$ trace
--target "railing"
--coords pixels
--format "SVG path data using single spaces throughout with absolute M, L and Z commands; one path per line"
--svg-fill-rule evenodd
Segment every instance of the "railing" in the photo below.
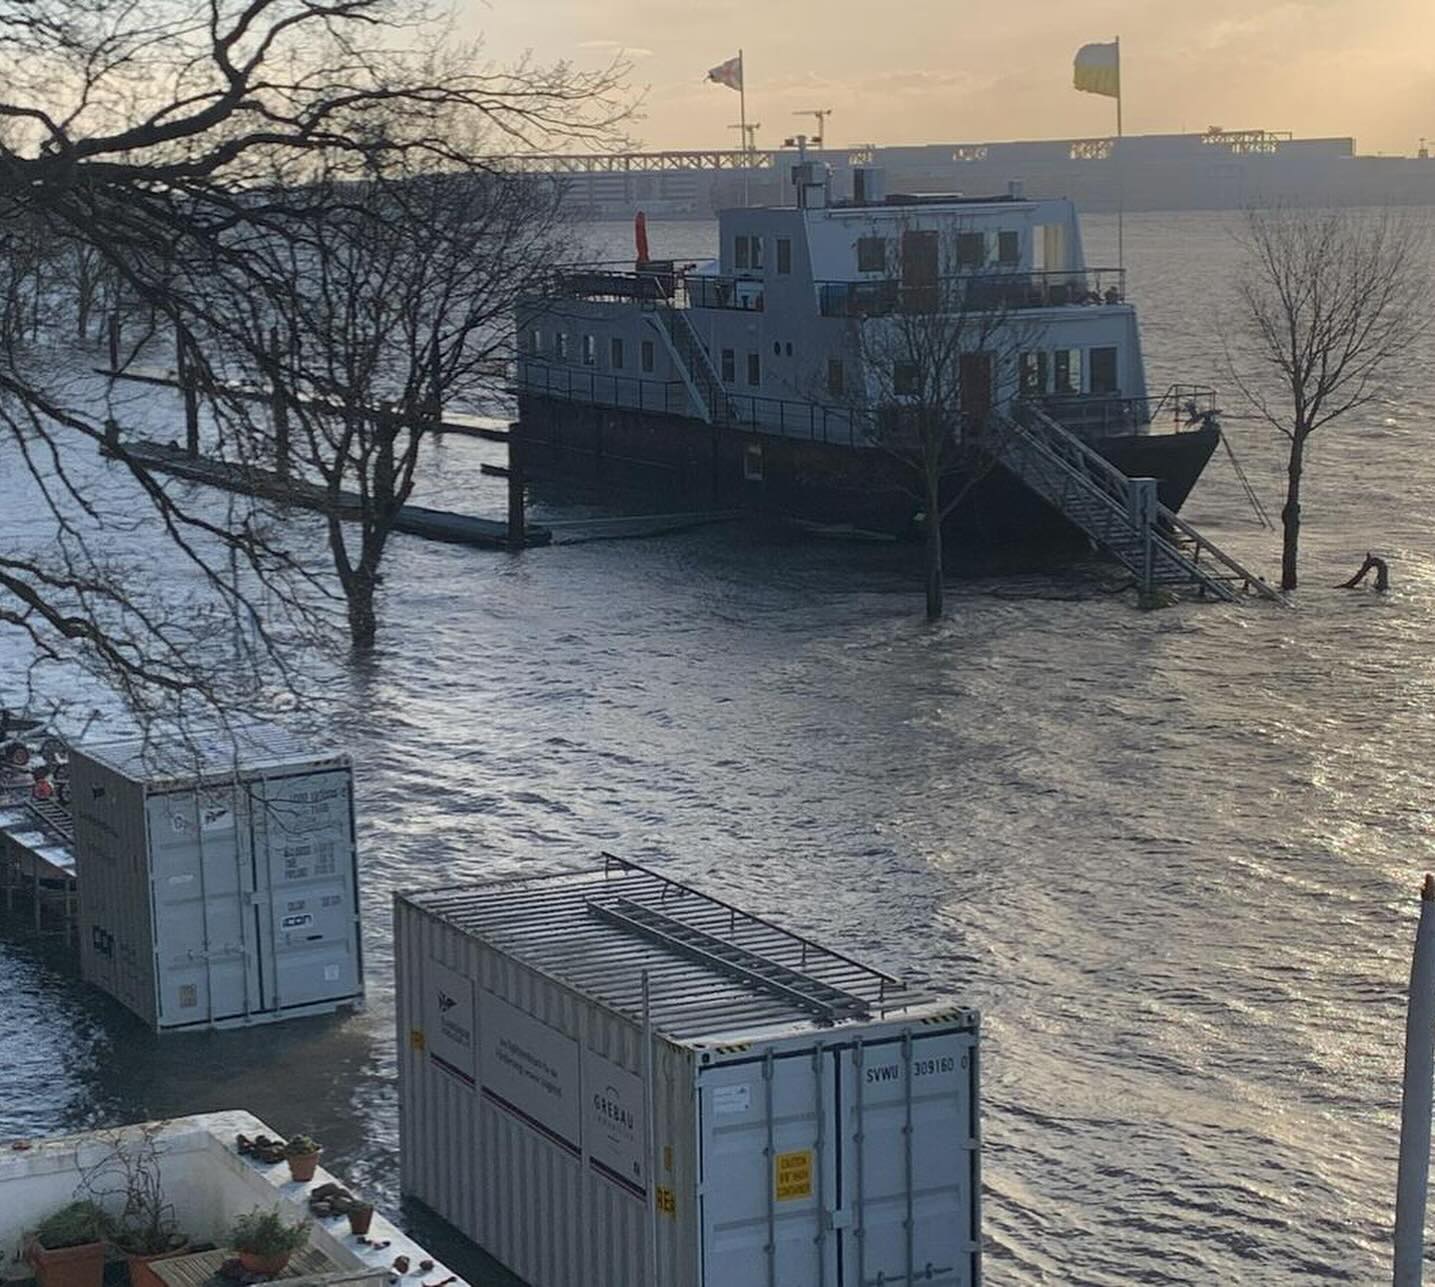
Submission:
M 684 307 L 761 311 L 764 306 L 764 282 L 761 277 L 725 276 L 693 273 L 671 263 L 655 264 L 642 271 L 618 271 L 599 266 L 565 274 L 557 280 L 556 291 L 560 297 L 609 302 L 624 301 L 648 301 Z
M 1015 310 L 1079 305 L 1102 306 L 1125 303 L 1125 270 L 1116 267 L 1054 272 L 1030 272 L 1022 270 L 949 276 L 928 284 L 909 284 L 895 278 L 863 281 L 817 281 L 820 313 L 827 317 L 868 317 L 889 315 L 898 312 L 938 312 Z
M 1174 433 L 1197 428 L 1216 412 L 1216 391 L 1206 386 L 1192 385 L 1173 385 L 1159 397 L 1134 397 L 1113 393 L 1028 396 L 1028 400 L 1036 402 L 1053 419 L 1069 430 L 1085 438 L 1096 438 L 1136 433 L 1166 415 L 1171 415 Z
M 617 375 L 589 368 L 546 364 L 524 356 L 518 364 L 515 388 L 520 392 L 604 406 L 684 416 L 691 415 L 690 398 L 686 383 Z M 806 402 L 722 390 L 723 423 L 826 444 L 854 447 L 872 444 L 874 436 L 867 426 L 867 418 L 861 411 Z

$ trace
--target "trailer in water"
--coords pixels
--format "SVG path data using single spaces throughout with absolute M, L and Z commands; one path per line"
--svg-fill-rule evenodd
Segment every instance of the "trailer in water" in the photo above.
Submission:
M 963 1287 L 980 1282 L 979 1015 L 955 1002 L 916 994 L 888 975 L 638 865 L 609 859 L 602 869 L 398 894 L 395 907 L 402 1190 L 452 1223 L 534 1287 L 870 1287 L 874 1283 Z
M 166 742 L 131 741 L 71 748 L 70 778 L 79 898 L 79 933 L 82 976 L 117 999 L 158 1031 L 238 1026 L 319 1013 L 360 1003 L 363 991 L 351 761 L 345 754 L 314 751 L 275 727 L 254 725 Z

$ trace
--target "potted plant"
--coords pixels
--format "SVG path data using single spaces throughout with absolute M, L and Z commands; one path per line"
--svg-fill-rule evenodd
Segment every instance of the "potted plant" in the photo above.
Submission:
M 282 1272 L 294 1252 L 305 1246 L 309 1239 L 310 1221 L 301 1219 L 292 1224 L 285 1223 L 277 1208 L 266 1211 L 257 1208 L 246 1215 L 240 1216 L 230 1232 L 229 1240 L 243 1267 L 249 1273 L 272 1276 Z
M 362 1236 L 368 1233 L 374 1213 L 374 1208 L 372 1204 L 366 1201 L 356 1201 L 348 1207 L 348 1217 L 351 1233 L 358 1236 Z
M 175 1210 L 165 1195 L 157 1141 L 158 1128 L 143 1128 L 137 1136 L 121 1131 L 107 1137 L 108 1149 L 93 1166 L 86 1168 L 78 1193 L 83 1193 L 98 1204 L 120 1210 L 110 1240 L 127 1260 L 131 1287 L 164 1287 L 149 1266 L 153 1261 L 185 1252 L 189 1240 L 178 1230 Z
M 113 1231 L 113 1221 L 95 1202 L 76 1199 L 43 1220 L 31 1237 L 26 1248 L 26 1258 L 32 1267 L 40 1287 L 100 1287 L 103 1277 L 107 1241 Z
M 307 1182 L 313 1179 L 322 1150 L 320 1145 L 313 1138 L 302 1134 L 289 1138 L 283 1150 L 288 1162 L 292 1179 L 296 1181 Z

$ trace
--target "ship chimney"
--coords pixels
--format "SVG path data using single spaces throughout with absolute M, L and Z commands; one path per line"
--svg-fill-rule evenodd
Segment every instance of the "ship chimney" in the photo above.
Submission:
M 792 168 L 792 179 L 796 194 L 798 207 L 804 209 L 823 208 L 830 204 L 830 168 L 823 162 L 804 162 Z
M 854 166 L 852 171 L 853 185 L 852 203 L 857 206 L 882 204 L 885 198 L 885 178 L 883 170 L 875 165 Z
M 1015 200 L 1021 200 L 1025 198 L 1024 181 L 1020 180 L 1010 180 L 1008 186 L 1008 196 Z

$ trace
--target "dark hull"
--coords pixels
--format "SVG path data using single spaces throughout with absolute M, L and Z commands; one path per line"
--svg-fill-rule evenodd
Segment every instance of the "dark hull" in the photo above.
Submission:
M 913 533 L 919 510 L 916 472 L 908 464 L 881 450 L 707 425 L 689 418 L 525 396 L 510 439 L 514 462 L 532 482 L 578 483 L 617 504 L 641 503 L 662 512 L 741 509 L 810 522 L 902 536 Z M 967 542 L 991 548 L 1066 545 L 1083 538 L 1066 519 L 999 465 L 984 472 L 953 511 L 947 527 Z M 1100 439 L 1092 444 L 1128 476 L 1157 478 L 1162 503 L 1179 511 L 1220 439 L 1214 428 L 1178 433 Z M 966 480 L 955 478 L 951 486 L 964 488 Z

